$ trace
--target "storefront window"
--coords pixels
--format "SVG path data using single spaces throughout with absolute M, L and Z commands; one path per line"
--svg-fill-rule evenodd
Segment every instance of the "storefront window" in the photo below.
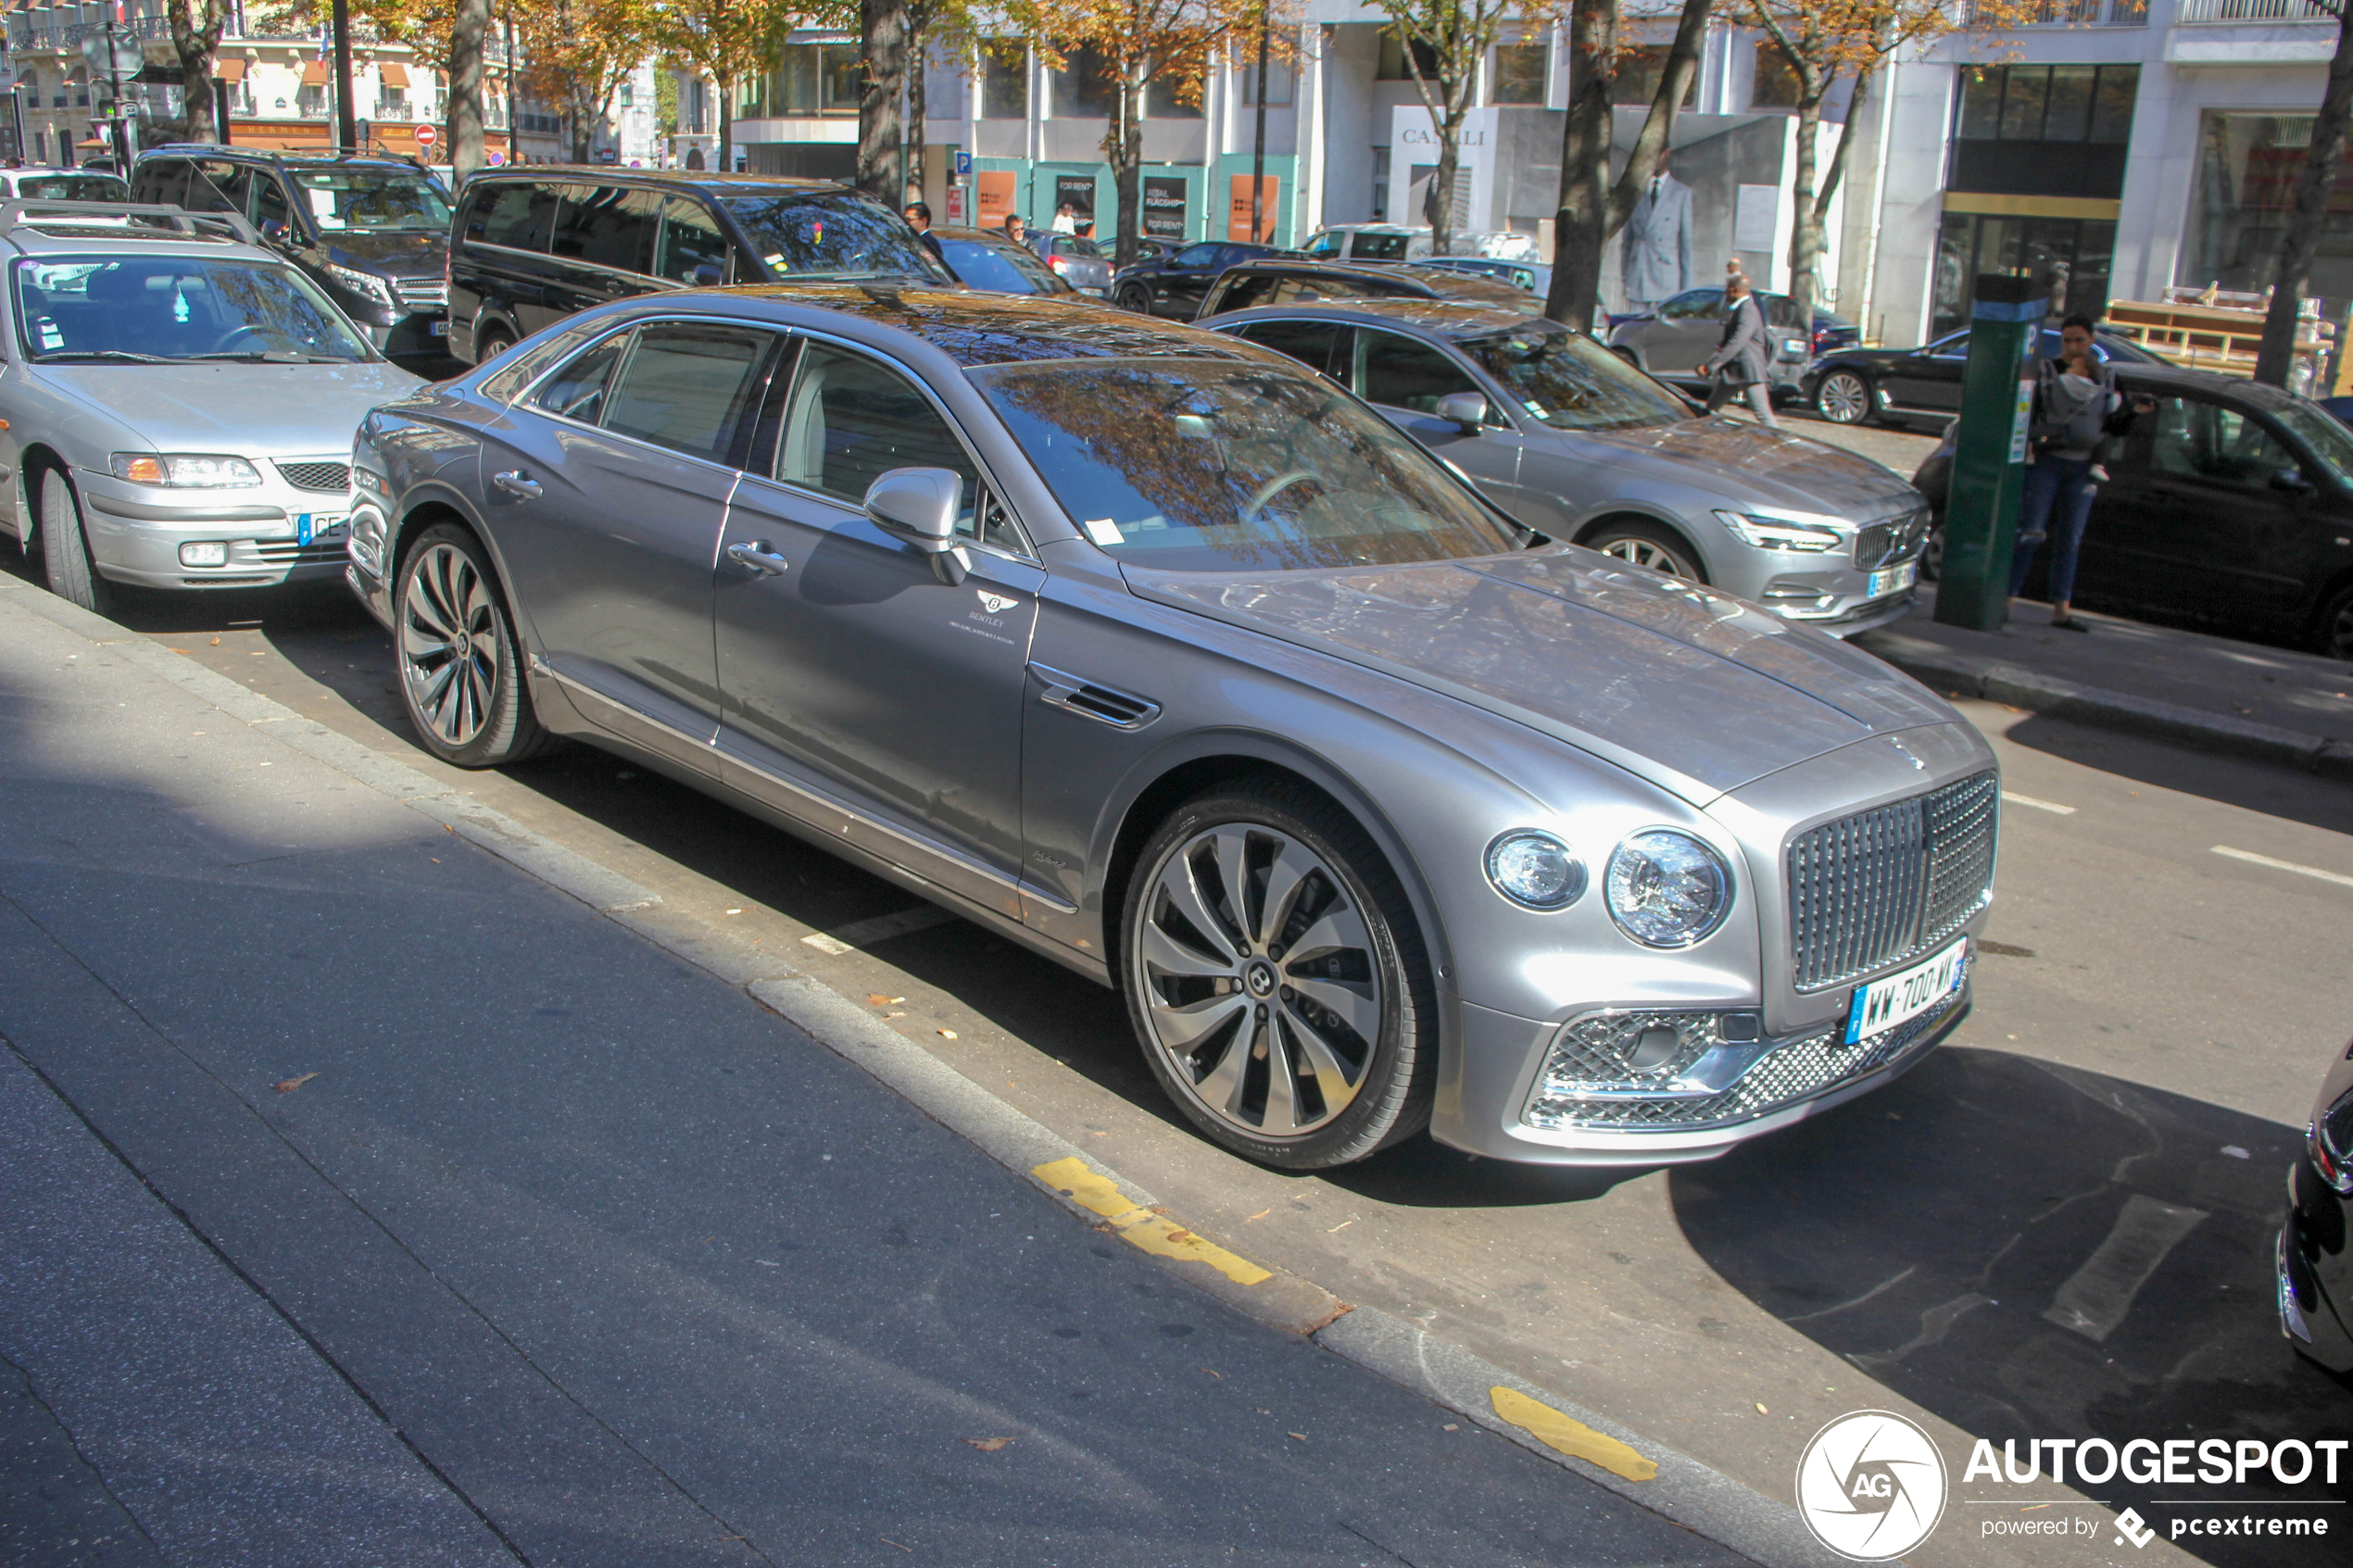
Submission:
M 2313 117 L 2209 112 L 2204 116 L 2191 232 L 2177 268 L 2176 282 L 2187 286 L 2217 285 L 2225 290 L 2260 292 L 2273 282 L 2281 237 L 2293 195 L 2294 182 L 2308 156 Z M 2329 201 L 2307 292 L 2336 303 L 2353 296 L 2353 165 L 2341 171 Z
M 1497 45 L 1493 54 L 1494 66 L 1491 95 L 1492 104 L 1540 106 L 1544 103 L 1548 63 L 1546 44 L 1541 42 Z
M 1026 43 L 1018 39 L 989 40 L 981 46 L 984 68 L 982 118 L 993 119 L 1026 119 L 1028 114 L 1029 94 L 1028 60 Z
M 2073 219 L 2023 218 L 1946 212 L 1941 229 L 1931 336 L 1940 336 L 1967 324 L 1973 279 L 1984 272 L 2022 272 L 2051 294 L 2055 313 L 2103 314 L 2108 301 L 2116 228 L 2114 221 Z

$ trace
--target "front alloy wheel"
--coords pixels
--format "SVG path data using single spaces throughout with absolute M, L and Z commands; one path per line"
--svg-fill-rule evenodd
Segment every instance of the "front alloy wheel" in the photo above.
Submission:
M 2353 586 L 2349 586 L 2336 594 L 2323 611 L 2321 622 L 2320 646 L 2327 656 L 2341 659 L 2353 659 Z
M 1863 376 L 1852 370 L 1839 370 L 1826 376 L 1818 388 L 1815 400 L 1817 412 L 1827 421 L 1843 425 L 1858 425 L 1869 421 L 1876 412 L 1875 395 L 1869 383 Z
M 1665 528 L 1642 522 L 1605 524 L 1585 542 L 1588 546 L 1608 556 L 1668 575 L 1705 583 L 1705 575 L 1690 546 Z
M 1427 1117 L 1427 1096 L 1418 1082 L 1436 1055 L 1421 1036 L 1436 1015 L 1423 990 L 1418 941 L 1384 862 L 1358 827 L 1326 801 L 1270 784 L 1198 800 L 1178 811 L 1146 847 L 1127 898 L 1123 955 L 1130 1010 L 1154 1072 L 1187 1116 L 1224 1146 L 1271 1164 L 1301 1169 L 1342 1164 L 1418 1129 Z
M 427 530 L 404 559 L 397 593 L 397 652 L 404 705 L 419 738 L 442 760 L 464 767 L 490 767 L 522 759 L 544 748 L 548 736 L 535 720 L 517 663 L 512 633 L 480 544 L 464 530 L 443 523 Z

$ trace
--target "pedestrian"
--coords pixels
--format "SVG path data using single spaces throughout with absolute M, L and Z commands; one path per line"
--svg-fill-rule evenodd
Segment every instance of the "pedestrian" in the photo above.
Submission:
M 2095 322 L 2086 315 L 2071 314 L 2062 322 L 2058 355 L 2037 365 L 2018 537 L 2013 558 L 2010 594 L 2015 597 L 2022 587 L 2039 546 L 2048 539 L 2052 549 L 2046 591 L 2053 627 L 2082 633 L 2090 629 L 2071 615 L 2071 594 L 2081 542 L 2103 472 L 2095 466 L 2102 441 L 2127 433 L 2137 413 L 2154 411 L 2155 401 L 2142 397 L 2128 404 L 2117 388 L 2115 370 L 2095 347 Z
M 1075 234 L 1077 227 L 1076 210 L 1073 203 L 1065 201 L 1060 204 L 1051 227 L 1055 233 Z
M 940 240 L 931 232 L 932 212 L 925 201 L 918 200 L 909 203 L 903 210 L 904 217 L 916 232 L 920 243 L 936 257 L 944 260 L 944 252 Z
M 1770 343 L 1762 305 L 1743 273 L 1729 274 L 1725 289 L 1726 317 L 1718 352 L 1696 369 L 1710 383 L 1706 408 L 1711 414 L 1730 399 L 1744 394 L 1761 424 L 1778 429 L 1767 379 Z
M 1016 244 L 1027 245 L 1026 220 L 1019 214 L 1009 214 L 1004 220 L 1002 231 L 1007 238 Z

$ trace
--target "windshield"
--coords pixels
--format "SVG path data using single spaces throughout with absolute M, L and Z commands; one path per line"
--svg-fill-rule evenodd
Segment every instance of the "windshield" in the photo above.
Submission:
M 1658 383 L 1584 335 L 1562 328 L 1527 330 L 1466 340 L 1457 345 L 1476 364 L 1504 387 L 1516 406 L 1553 428 L 1588 430 L 1625 429 L 1656 425 L 1691 417 L 1689 408 Z
M 1098 544 L 1126 563 L 1176 570 L 1293 570 L 1465 558 L 1504 553 L 1520 546 L 1511 530 L 1424 450 L 1323 380 L 1290 369 L 1214 362 L 1102 360 L 989 367 L 968 371 L 1072 518 Z
M 1069 287 L 1026 252 L 1004 251 L 985 242 L 948 239 L 941 242 L 949 264 L 962 281 L 973 288 L 1012 295 L 1031 295 L 1064 292 Z
M 1401 233 L 1371 233 L 1360 232 L 1355 234 L 1352 253 L 1353 257 L 1371 260 L 1403 260 L 1406 256 L 1412 236 Z
M 452 211 L 445 192 L 424 174 L 358 168 L 339 168 L 328 169 L 295 169 L 292 176 L 303 192 L 314 222 L 321 232 L 365 231 L 448 231 Z
M 2312 403 L 2299 400 L 2271 411 L 2343 484 L 2353 485 L 2353 431 Z
M 281 264 L 180 256 L 19 258 L 13 270 L 21 341 L 36 362 L 83 359 L 145 362 L 245 358 L 293 362 L 367 360 L 371 352 L 343 315 L 299 273 Z
M 833 280 L 887 276 L 910 277 L 931 282 L 950 282 L 901 217 L 867 197 L 850 194 L 796 194 L 728 198 L 722 204 L 742 227 L 774 281 Z
M 57 174 L 19 174 L 15 181 L 18 196 L 24 199 L 102 202 L 127 202 L 130 197 L 129 185 L 119 176 L 104 173 L 60 173 Z

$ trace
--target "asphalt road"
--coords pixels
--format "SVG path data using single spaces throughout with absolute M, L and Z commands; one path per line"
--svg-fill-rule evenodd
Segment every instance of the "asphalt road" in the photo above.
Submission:
M 1112 995 L 673 784 L 581 747 L 464 784 L 486 803 L 660 893 L 670 906 L 780 951 L 1005 1099 L 1127 1173 L 1207 1234 L 1356 1301 L 1409 1318 L 1778 1497 L 1805 1441 L 1824 1421 L 1862 1407 L 1911 1411 L 1963 1453 L 1969 1436 L 2316 1437 L 2353 1425 L 2353 1395 L 2291 1356 L 2276 1331 L 2269 1289 L 2282 1183 L 2324 1063 L 2353 1031 L 2353 792 L 2293 774 L 1971 705 L 2002 757 L 2012 801 L 1976 1012 L 1949 1046 L 1892 1088 L 1708 1166 L 1593 1176 L 1478 1162 L 1424 1141 L 1366 1166 L 1320 1176 L 1280 1175 L 1236 1161 L 1199 1141 L 1162 1102 Z M 282 598 L 220 596 L 139 605 L 128 618 L 141 632 L 419 770 L 450 778 L 406 738 L 383 633 L 334 591 Z M 2220 1541 L 2200 1548 L 2217 1564 L 2337 1561 L 2339 1554 Z M 1971 1530 L 1947 1525 L 1911 1562 L 1984 1562 Z M 2084 1562 L 2087 1548 L 2016 1542 L 2006 1549 L 2025 1562 Z M 2110 1508 L 2165 1500 L 2122 1486 L 2093 1490 Z M 2090 1288 L 2129 1253 L 2129 1288 Z M 1964 1486 L 1954 1508 L 1965 1517 L 1994 1506 Z

